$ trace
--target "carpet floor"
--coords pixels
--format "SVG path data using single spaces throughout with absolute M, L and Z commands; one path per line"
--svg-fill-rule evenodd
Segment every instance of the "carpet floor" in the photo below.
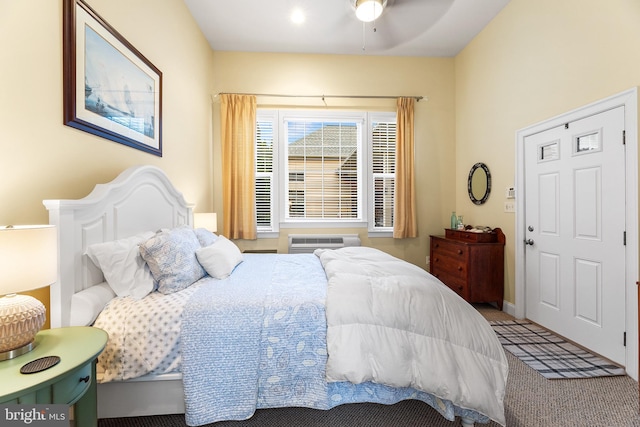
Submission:
M 505 399 L 506 423 L 508 427 L 550 427 L 576 425 L 595 427 L 640 427 L 638 383 L 628 376 L 570 379 L 559 381 L 548 380 L 507 351 L 506 354 L 510 369 Z M 340 406 L 328 411 L 321 411 L 303 408 L 291 408 L 258 410 L 251 419 L 244 421 L 228 421 L 212 424 L 208 427 L 326 427 L 414 427 L 456 427 L 461 425 L 459 419 L 450 423 L 427 405 L 418 401 L 406 401 L 390 406 L 371 404 L 357 404 Z M 99 420 L 98 427 L 186 427 L 183 415 L 158 416 Z M 487 320 L 509 320 L 514 318 L 488 305 L 475 306 Z M 498 427 L 497 423 L 491 422 L 486 427 Z

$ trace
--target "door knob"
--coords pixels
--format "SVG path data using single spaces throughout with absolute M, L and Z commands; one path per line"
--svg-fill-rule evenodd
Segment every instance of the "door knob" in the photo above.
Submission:
M 534 231 L 534 227 L 530 225 L 529 227 L 528 225 L 528 231 L 532 232 Z
M 528 239 L 524 240 L 524 243 L 527 245 L 532 245 L 534 244 L 534 240 L 532 239 Z

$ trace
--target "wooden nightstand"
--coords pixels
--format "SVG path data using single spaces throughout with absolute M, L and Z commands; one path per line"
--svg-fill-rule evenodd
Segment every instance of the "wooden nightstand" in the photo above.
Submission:
M 504 286 L 504 253 L 505 237 L 500 228 L 495 228 L 492 233 L 473 233 L 468 231 L 445 229 L 445 236 L 431 236 L 430 247 L 431 267 L 429 272 L 436 277 L 470 303 L 495 302 L 502 311 Z
M 96 367 L 95 360 L 105 347 L 108 337 L 107 333 L 101 329 L 90 327 L 67 327 L 39 331 L 35 339 L 36 345 L 32 351 L 16 358 L 0 362 L 0 405 L 7 404 L 62 404 L 75 405 L 74 415 L 76 427 L 97 427 L 97 398 L 95 376 Z M 19 369 L 28 362 L 46 356 L 60 356 L 60 362 L 51 368 L 32 374 L 22 374 Z

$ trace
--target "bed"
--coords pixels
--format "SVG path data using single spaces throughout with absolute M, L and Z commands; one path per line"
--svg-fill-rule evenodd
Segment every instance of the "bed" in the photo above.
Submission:
M 187 203 L 162 170 L 149 165 L 129 168 L 108 184 L 98 184 L 90 194 L 79 200 L 44 200 L 51 223 L 57 226 L 59 235 L 59 279 L 51 288 L 51 327 L 90 324 L 108 331 L 109 342 L 98 363 L 98 418 L 185 413 L 187 425 L 202 425 L 222 420 L 248 419 L 256 409 L 278 407 L 307 407 L 326 410 L 341 404 L 364 402 L 391 404 L 408 399 L 421 400 L 451 421 L 458 416 L 465 426 L 492 421 L 505 425 L 503 400 L 508 372 L 506 357 L 492 329 L 477 311 L 424 270 L 372 248 L 346 248 L 339 250 L 319 250 L 314 254 L 242 254 L 231 241 L 193 227 L 193 206 Z M 129 254 L 138 254 L 136 271 L 114 269 L 103 260 L 112 260 L 113 247 L 122 249 L 124 244 Z

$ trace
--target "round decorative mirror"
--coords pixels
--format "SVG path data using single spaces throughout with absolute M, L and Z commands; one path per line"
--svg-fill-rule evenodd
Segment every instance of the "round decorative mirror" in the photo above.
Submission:
M 471 168 L 468 179 L 468 193 L 470 198 L 473 203 L 479 205 L 485 203 L 489 196 L 491 189 L 491 176 L 488 167 L 483 163 L 476 163 Z

